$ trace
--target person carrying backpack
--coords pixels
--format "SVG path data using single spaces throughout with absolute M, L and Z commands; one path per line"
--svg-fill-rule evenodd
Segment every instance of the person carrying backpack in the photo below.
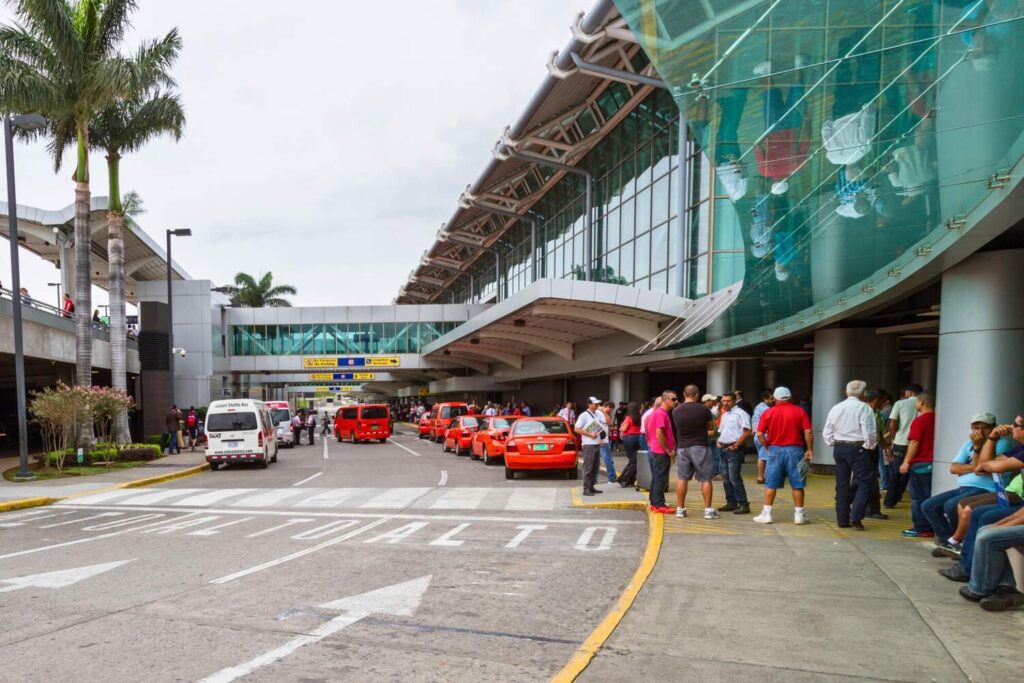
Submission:
M 188 439 L 191 452 L 195 452 L 195 448 L 198 440 L 198 416 L 195 407 L 191 406 L 185 420 L 186 426 L 186 432 Z
M 316 415 L 315 411 L 311 411 L 308 415 L 306 419 L 306 426 L 308 434 L 309 439 L 309 443 L 311 446 L 314 442 L 315 431 L 316 425 Z

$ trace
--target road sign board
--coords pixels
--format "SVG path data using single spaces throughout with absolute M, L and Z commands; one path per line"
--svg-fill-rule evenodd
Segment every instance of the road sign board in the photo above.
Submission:
M 310 373 L 309 378 L 315 381 L 371 381 L 375 379 L 377 373 L 369 372 L 355 372 L 351 373 Z
M 342 356 L 340 357 L 308 357 L 303 359 L 303 368 L 309 368 L 369 367 L 400 367 L 401 361 L 399 356 Z

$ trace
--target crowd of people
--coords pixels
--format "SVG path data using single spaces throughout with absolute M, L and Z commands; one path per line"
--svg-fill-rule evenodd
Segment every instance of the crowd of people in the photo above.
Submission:
M 188 448 L 194 452 L 197 446 L 202 446 L 202 417 L 197 409 L 193 406 L 186 411 L 179 409 L 177 405 L 173 405 L 165 416 L 165 431 L 162 435 L 162 449 L 171 454 L 180 453 L 181 449 Z

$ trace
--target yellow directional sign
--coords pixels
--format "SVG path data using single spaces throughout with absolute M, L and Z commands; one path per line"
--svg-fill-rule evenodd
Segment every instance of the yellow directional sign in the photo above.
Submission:
M 370 367 L 396 367 L 400 366 L 400 358 L 397 356 L 378 356 L 374 357 L 365 357 L 365 366 Z
M 398 367 L 402 364 L 399 356 L 344 356 L 342 357 L 307 357 L 303 359 L 303 368 L 325 368 L 389 367 Z
M 350 372 L 346 373 L 309 373 L 309 379 L 313 381 L 371 381 L 375 379 L 377 373 L 369 372 Z
M 338 367 L 338 358 L 317 358 L 303 358 L 303 368 L 331 368 Z

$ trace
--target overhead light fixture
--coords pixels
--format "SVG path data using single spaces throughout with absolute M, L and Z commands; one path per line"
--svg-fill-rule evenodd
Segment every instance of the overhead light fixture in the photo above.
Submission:
M 476 337 L 472 337 L 469 341 L 471 345 L 479 345 L 480 341 L 480 338 Z
M 517 318 L 519 319 L 514 319 L 512 323 L 514 327 L 521 328 L 526 327 L 526 320 L 521 318 Z

